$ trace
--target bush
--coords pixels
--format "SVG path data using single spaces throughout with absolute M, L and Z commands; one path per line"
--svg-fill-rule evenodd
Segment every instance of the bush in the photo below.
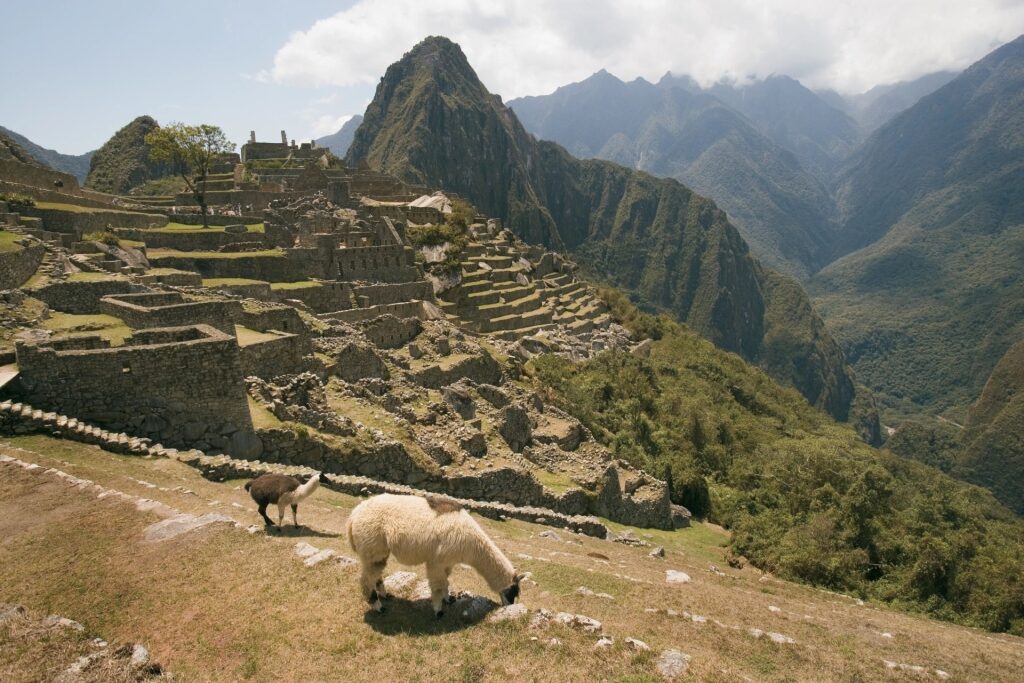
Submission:
M 0 201 L 3 201 L 7 203 L 12 207 L 34 207 L 36 204 L 35 199 L 27 195 L 16 193 L 2 193 L 0 196 Z
M 119 246 L 119 239 L 116 234 L 109 230 L 105 230 L 103 231 L 97 231 L 89 233 L 83 235 L 83 241 L 94 241 L 103 243 L 112 246 Z
M 1024 633 L 1024 523 L 996 502 L 989 492 L 954 480 L 933 467 L 866 446 L 851 429 L 808 405 L 796 391 L 782 387 L 737 356 L 720 351 L 679 324 L 661 318 L 655 325 L 662 335 L 645 358 L 614 350 L 581 363 L 548 354 L 531 359 L 524 370 L 545 399 L 578 418 L 615 456 L 669 479 L 672 500 L 731 529 L 731 551 L 780 576 L 875 598 L 942 618 L 994 630 Z M 948 441 L 933 438 L 907 455 L 942 465 Z M 605 295 L 621 321 L 646 320 L 625 298 L 613 292 Z

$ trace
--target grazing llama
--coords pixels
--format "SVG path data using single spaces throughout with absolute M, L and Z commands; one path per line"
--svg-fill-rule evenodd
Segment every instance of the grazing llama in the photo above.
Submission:
M 272 473 L 264 474 L 245 484 L 245 488 L 257 504 L 259 513 L 263 518 L 267 527 L 272 527 L 273 523 L 266 513 L 266 509 L 269 504 L 276 504 L 279 512 L 278 526 L 282 526 L 286 508 L 290 505 L 293 513 L 293 523 L 297 528 L 297 508 L 299 503 L 311 495 L 318 487 L 320 483 L 329 481 L 322 472 L 316 474 L 303 484 L 293 477 L 285 475 Z
M 379 613 L 383 611 L 381 600 L 387 598 L 381 578 L 390 554 L 404 565 L 425 564 L 434 612 L 439 619 L 444 614 L 443 605 L 454 603 L 454 598 L 450 595 L 448 581 L 451 570 L 457 564 L 466 564 L 476 570 L 499 595 L 503 605 L 513 604 L 519 594 L 522 575 L 517 574 L 512 564 L 467 511 L 450 499 L 428 496 L 382 494 L 361 502 L 351 513 L 346 527 L 351 547 L 360 556 L 362 565 L 361 586 L 364 596 Z

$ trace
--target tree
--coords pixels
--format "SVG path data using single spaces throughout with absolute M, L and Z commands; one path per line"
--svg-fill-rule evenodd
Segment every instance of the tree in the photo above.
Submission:
M 219 127 L 206 124 L 192 126 L 177 122 L 156 130 L 146 135 L 145 141 L 149 148 L 149 155 L 153 160 L 169 162 L 174 165 L 197 201 L 201 209 L 204 227 L 208 227 L 206 196 L 206 181 L 213 163 L 219 155 L 231 152 L 235 149 L 234 143 L 230 142 Z

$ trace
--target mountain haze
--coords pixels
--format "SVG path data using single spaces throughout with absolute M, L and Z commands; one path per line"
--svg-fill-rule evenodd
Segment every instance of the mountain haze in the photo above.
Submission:
M 443 188 L 464 195 L 486 213 L 503 218 L 523 239 L 570 251 L 587 272 L 628 291 L 648 305 L 669 310 L 719 346 L 764 365 L 784 381 L 797 387 L 810 401 L 842 419 L 848 418 L 854 393 L 853 380 L 839 350 L 810 306 L 786 306 L 789 316 L 803 314 L 800 321 L 776 319 L 779 309 L 771 298 L 778 275 L 766 271 L 750 254 L 746 243 L 717 206 L 671 179 L 661 179 L 605 161 L 575 159 L 559 145 L 530 137 L 512 111 L 482 85 L 459 47 L 445 38 L 431 37 L 420 43 L 386 71 L 346 157 L 350 166 L 362 161 L 409 181 Z M 802 290 L 795 283 L 785 288 L 798 304 L 807 302 Z M 789 356 L 789 364 L 778 362 L 779 354 Z
M 314 140 L 319 147 L 326 147 L 336 156 L 344 159 L 355 133 L 363 119 L 362 115 L 353 115 L 348 121 L 347 120 L 337 132 Z
M 818 179 L 829 179 L 863 139 L 856 123 L 848 115 L 832 106 L 798 81 L 787 76 L 776 75 L 744 85 L 720 82 L 705 91 L 742 114 L 762 133 L 777 144 L 793 153 L 808 172 Z
M 844 96 L 832 91 L 818 92 L 820 97 L 834 107 L 848 114 L 860 127 L 868 135 L 914 104 L 923 97 L 929 95 L 955 78 L 959 74 L 951 71 L 942 71 L 924 75 L 911 80 L 876 86 L 861 94 Z
M 1024 338 L 1024 281 L 1020 267 L 1024 254 L 1024 43 L 1023 36 L 988 55 L 938 91 L 926 97 L 874 133 L 843 170 L 838 191 L 841 225 L 835 250 L 840 259 L 815 276 L 810 286 L 822 311 L 867 385 L 886 394 L 891 405 L 907 401 L 936 410 L 968 406 L 978 395 L 994 364 L 1014 342 Z
M 85 178 L 88 173 L 91 158 L 94 152 L 89 152 L 82 155 L 69 155 L 60 153 L 54 150 L 41 147 L 24 136 L 0 126 L 0 132 L 15 141 L 35 159 L 43 165 L 58 171 L 74 175 L 80 183 L 84 183 Z

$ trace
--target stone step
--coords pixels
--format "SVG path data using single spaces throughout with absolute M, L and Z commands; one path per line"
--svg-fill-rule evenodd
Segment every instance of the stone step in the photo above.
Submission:
M 477 322 L 476 324 L 478 331 L 483 333 L 500 331 L 516 330 L 554 322 L 552 312 L 546 308 L 541 308 L 527 313 L 506 315 Z

